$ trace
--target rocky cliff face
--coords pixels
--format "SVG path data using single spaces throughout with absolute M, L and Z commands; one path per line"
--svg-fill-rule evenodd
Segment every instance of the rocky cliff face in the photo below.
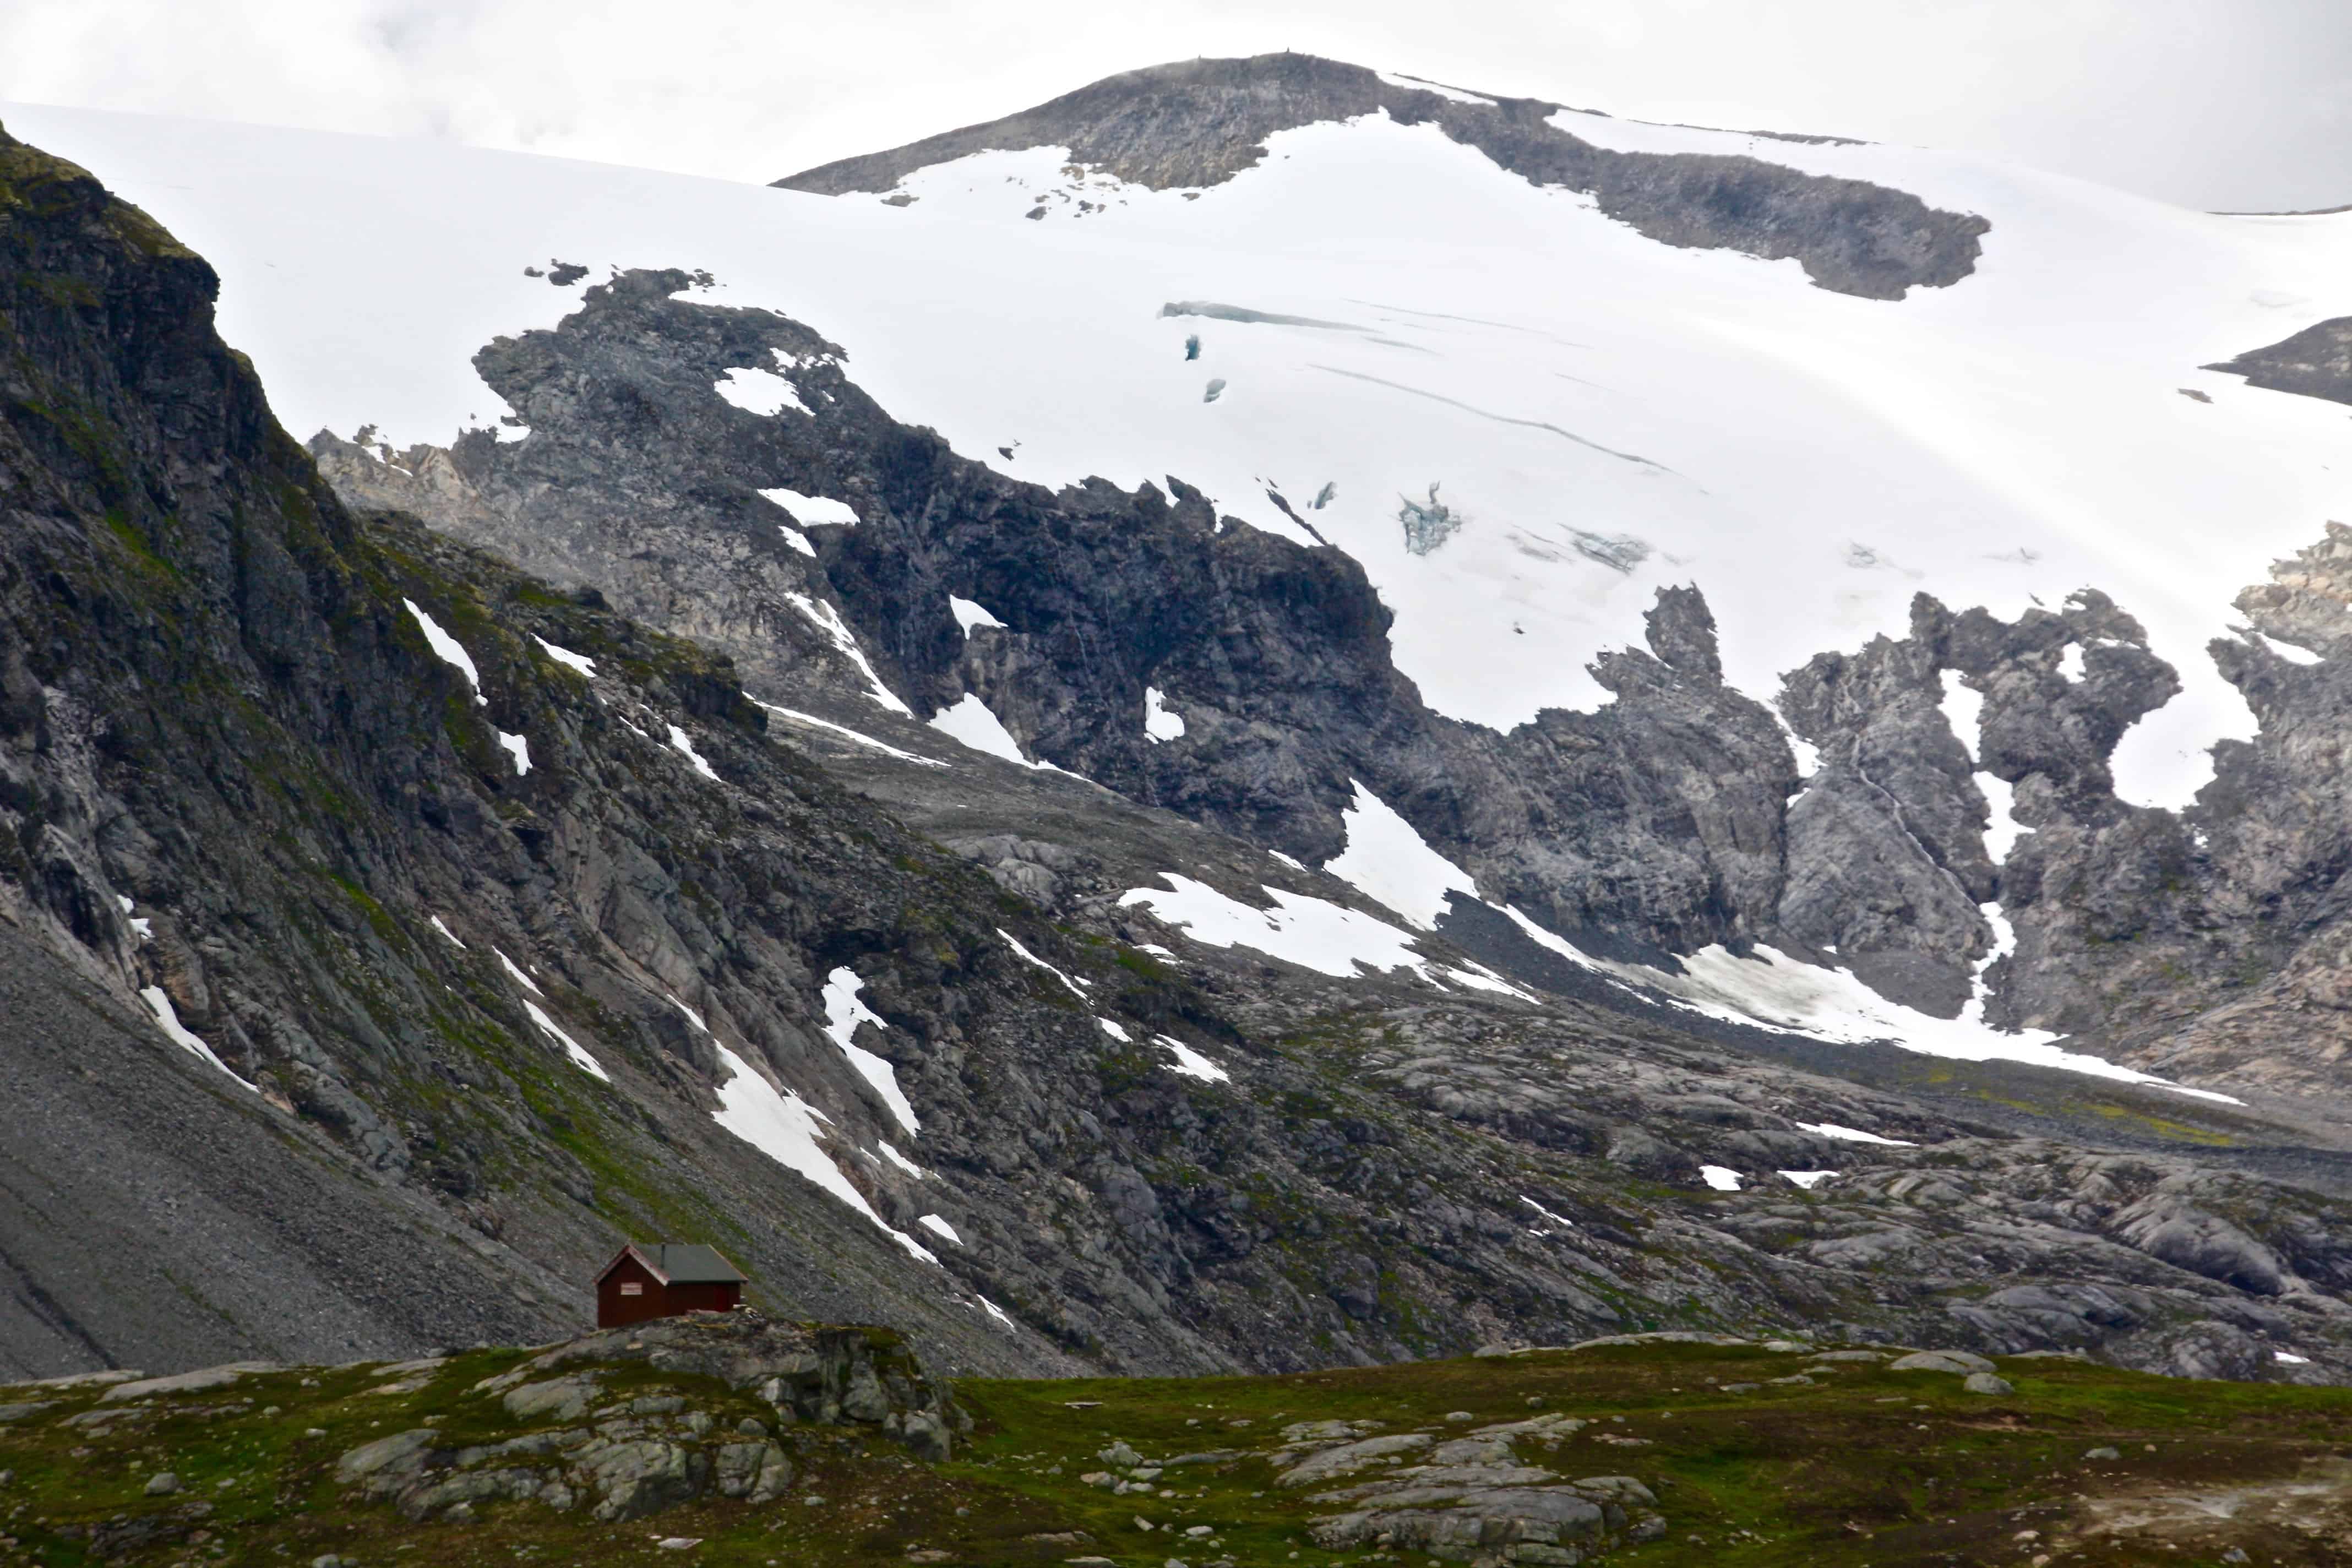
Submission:
M 1919 1342 L 2088 1345 L 2128 1363 L 2238 1375 L 2352 1376 L 2342 1217 L 2322 1155 L 2263 1154 L 2293 1134 L 2252 1111 L 2015 1070 L 1954 1094 L 1805 1045 L 1477 985 L 1459 948 L 1423 935 L 1419 969 L 1333 973 L 1183 939 L 1126 894 L 1178 868 L 1265 904 L 1264 887 L 1373 914 L 1349 889 L 1267 851 L 1324 858 L 1353 776 L 1541 918 L 1650 948 L 1841 918 L 1789 873 L 1797 771 L 1775 718 L 1723 683 L 1698 596 L 1663 595 L 1647 641 L 1603 667 L 1618 703 L 1501 738 L 1433 718 L 1385 661 L 1382 611 L 1346 558 L 1254 535 L 1186 491 L 1042 490 L 988 477 L 873 405 L 809 327 L 670 299 L 684 275 L 622 278 L 555 331 L 490 347 L 482 364 L 531 426 L 527 439 L 388 455 L 322 439 L 320 459 L 355 502 L 396 501 L 544 571 L 553 585 L 387 512 L 352 510 L 270 422 L 253 374 L 211 331 L 209 270 L 81 173 L 10 142 L 0 203 L 9 369 L 0 415 L 0 781 L 14 983 L 85 997 L 122 1093 L 86 1112 L 110 1133 L 157 1103 L 330 1173 L 209 1197 L 247 1235 L 301 1191 L 467 1252 L 434 1313 L 389 1305 L 403 1282 L 345 1265 L 316 1292 L 336 1331 L 213 1296 L 236 1350 L 415 1349 L 427 1333 L 540 1335 L 584 1308 L 584 1275 L 620 1236 L 683 1232 L 724 1246 L 781 1314 L 898 1322 L 939 1369 L 1299 1367 L 1674 1323 L 1809 1322 Z M 1976 805 L 1949 750 L 1907 759 L 1931 673 L 1984 682 L 1990 737 L 2014 690 L 2018 795 L 2055 769 L 2046 822 L 2127 863 L 2132 825 L 2098 794 L 2116 710 L 2159 684 L 2111 607 L 2089 601 L 2013 627 L 1924 614 L 1913 644 L 1810 673 L 1791 719 L 1853 774 L 1836 797 L 1971 892 Z M 0 1341 L 29 1371 L 204 1353 L 162 1335 L 178 1282 L 143 1278 L 97 1332 Z M 983 760 L 887 711 L 867 673 L 924 711 L 982 688 L 1032 751 L 1127 791 Z M 118 1136 L 121 1166 L 73 1174 L 75 1201 L 146 1214 L 169 1163 Z M 808 415 L 758 416 L 717 398 L 713 380 L 783 351 Z M 1820 931 L 1938 963 L 1985 940 L 1955 906 L 1946 943 L 1907 940 L 1900 920 Z M 77 1070 L 13 1017 L 0 1031 L 26 1084 L 63 1102 Z M 2034 700 L 2067 640 L 2095 638 L 2084 710 Z M 855 527 L 793 516 L 761 489 L 856 497 Z M 89 1288 L 59 1260 L 33 1258 L 19 1297 Z M 763 709 L 745 686 L 866 731 L 865 740 Z M 1182 737 L 1142 739 L 1150 687 L 1186 721 Z M 962 630 L 949 598 L 975 597 L 1005 624 Z M 2187 1152 L 2215 1138 L 2250 1147 L 2235 1165 Z
M 1996 1026 L 2078 1035 L 2106 1051 L 2147 1052 L 2209 1008 L 2234 1005 L 2299 944 L 2289 904 L 2321 921 L 2347 842 L 2322 802 L 2334 677 L 2255 637 L 2215 648 L 2264 723 L 2186 816 L 2127 805 L 2116 796 L 2108 760 L 2126 730 L 2179 689 L 2129 613 L 2094 589 L 2011 622 L 1919 595 L 1909 637 L 1818 658 L 1787 676 L 1774 712 L 1722 680 L 1712 618 L 1697 590 L 1666 590 L 1648 616 L 1648 647 L 1607 654 L 1593 671 L 1616 700 L 1590 714 L 1551 710 L 1506 735 L 1433 714 L 1389 660 L 1388 613 L 1353 561 L 1223 520 L 1179 479 L 1128 494 L 1101 482 L 1055 492 L 1001 477 L 875 405 L 821 337 L 784 317 L 696 304 L 687 275 L 645 273 L 591 289 L 558 329 L 487 346 L 477 364 L 532 434 L 379 455 L 322 434 L 312 449 L 348 494 L 411 508 L 558 581 L 598 587 L 626 611 L 726 648 L 767 695 L 871 686 L 844 638 L 917 717 L 978 697 L 1029 755 L 1311 865 L 1345 847 L 1342 815 L 1360 784 L 1477 880 L 1481 893 L 1598 951 L 1662 963 L 1711 943 L 1756 943 L 1840 963 L 1890 1000 L 1948 1019 L 1978 995 Z M 2302 567 L 2242 603 L 2290 647 L 2332 647 L 2337 589 Z M 713 391 L 730 369 L 780 363 L 791 363 L 806 408 L 750 414 Z M 764 490 L 852 498 L 856 525 L 801 528 Z M 999 624 L 960 626 L 951 600 L 980 603 Z M 1181 736 L 1148 732 L 1151 702 L 1181 719 Z M 1801 778 L 1785 732 L 1819 758 Z

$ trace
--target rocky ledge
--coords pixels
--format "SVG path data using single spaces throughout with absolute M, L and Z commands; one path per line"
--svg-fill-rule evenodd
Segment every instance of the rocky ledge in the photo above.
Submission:
M 475 1383 L 445 1419 L 373 1440 L 343 1453 L 334 1467 L 338 1481 L 372 1500 L 392 1501 L 407 1519 L 470 1519 L 478 1504 L 531 1500 L 561 1513 L 583 1507 L 598 1521 L 629 1521 L 716 1495 L 765 1505 L 783 1498 L 796 1469 L 778 1434 L 799 1425 L 863 1427 L 894 1437 L 922 1459 L 944 1460 L 969 1421 L 889 1331 L 787 1324 L 748 1310 L 694 1315 L 593 1333 L 546 1350 L 508 1371 Z M 406 1363 L 388 1390 L 430 1379 L 438 1363 Z

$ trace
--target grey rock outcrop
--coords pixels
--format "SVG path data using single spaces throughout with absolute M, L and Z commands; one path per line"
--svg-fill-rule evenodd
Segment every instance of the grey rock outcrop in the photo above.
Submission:
M 403 1431 L 353 1448 L 336 1461 L 338 1481 L 371 1498 L 391 1501 L 410 1519 L 465 1518 L 484 1502 L 534 1501 L 561 1513 L 581 1505 L 600 1522 L 627 1521 L 716 1495 L 765 1505 L 783 1498 L 796 1472 L 793 1458 L 769 1431 L 773 1425 L 867 1427 L 897 1439 L 928 1461 L 949 1458 L 953 1430 L 969 1430 L 971 1419 L 929 1380 L 894 1334 L 866 1328 L 804 1328 L 740 1311 L 657 1321 L 585 1336 L 543 1352 L 471 1390 L 526 1430 L 494 1442 L 451 1447 L 433 1426 Z M 677 1391 L 608 1394 L 601 1382 L 634 1362 L 675 1377 Z M 746 1397 L 758 1400 L 766 1420 L 739 1413 Z

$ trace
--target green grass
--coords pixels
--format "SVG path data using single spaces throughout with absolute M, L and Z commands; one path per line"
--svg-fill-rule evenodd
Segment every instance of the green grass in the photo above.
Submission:
M 89 1563 L 89 1528 L 206 1501 L 205 1536 L 118 1553 L 121 1563 L 307 1563 L 322 1552 L 416 1565 L 646 1561 L 653 1537 L 700 1537 L 699 1547 L 658 1561 L 829 1568 L 915 1561 L 1041 1564 L 1087 1554 L 1129 1565 L 1373 1562 L 1378 1553 L 1322 1552 L 1307 1530 L 1328 1505 L 1277 1486 L 1269 1456 L 1286 1422 L 1340 1418 L 1445 1432 L 1542 1412 L 1576 1415 L 1591 1425 L 1550 1447 L 1522 1445 L 1520 1458 L 1564 1476 L 1632 1475 L 1656 1491 L 1670 1529 L 1664 1540 L 1616 1551 L 1608 1560 L 1647 1564 L 1906 1564 L 2055 1562 L 2216 1563 L 2236 1544 L 2255 1563 L 2340 1563 L 2352 1534 L 2283 1526 L 2260 1506 L 2171 1531 L 2085 1539 L 2083 1529 L 2109 1500 L 2273 1487 L 2335 1461 L 2352 1426 L 2352 1390 L 2173 1381 L 2055 1360 L 2006 1361 L 2014 1395 L 1969 1395 L 1954 1376 L 1865 1365 L 1818 1370 L 1814 1384 L 1772 1384 L 1803 1359 L 1743 1347 L 1648 1345 L 1259 1377 L 965 1382 L 957 1391 L 978 1426 L 950 1463 L 921 1467 L 877 1432 L 802 1426 L 785 1429 L 800 1476 L 782 1504 L 709 1500 L 617 1527 L 524 1503 L 499 1504 L 473 1523 L 415 1523 L 343 1491 L 333 1478 L 336 1456 L 374 1437 L 428 1424 L 456 1441 L 492 1441 L 521 1428 L 471 1387 L 518 1361 L 515 1350 L 459 1356 L 418 1393 L 386 1396 L 364 1368 L 293 1370 L 166 1402 L 151 1421 L 100 1434 L 68 1422 L 97 1392 L 47 1393 L 55 1408 L 0 1428 L 0 1527 L 18 1546 L 2 1560 L 64 1566 Z M 1111 1493 L 1079 1478 L 1107 1468 L 1097 1454 L 1116 1439 L 1156 1458 L 1231 1449 L 1235 1458 L 1162 1471 L 1170 1495 Z M 681 1391 L 724 1423 L 772 1415 L 747 1392 L 617 1363 L 605 1386 Z M 145 1479 L 163 1468 L 181 1478 L 179 1497 L 146 1498 Z M 1193 1523 L 1212 1527 L 1205 1541 L 1170 1538 Z M 2085 1450 L 2110 1446 L 2122 1458 L 2089 1461 Z

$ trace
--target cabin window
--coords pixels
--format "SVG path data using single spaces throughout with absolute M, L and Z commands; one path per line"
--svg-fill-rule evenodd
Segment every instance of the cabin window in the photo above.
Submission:
M 639 1296 L 643 1294 L 644 1289 L 642 1282 L 626 1281 L 620 1284 L 619 1293 L 624 1296 Z

